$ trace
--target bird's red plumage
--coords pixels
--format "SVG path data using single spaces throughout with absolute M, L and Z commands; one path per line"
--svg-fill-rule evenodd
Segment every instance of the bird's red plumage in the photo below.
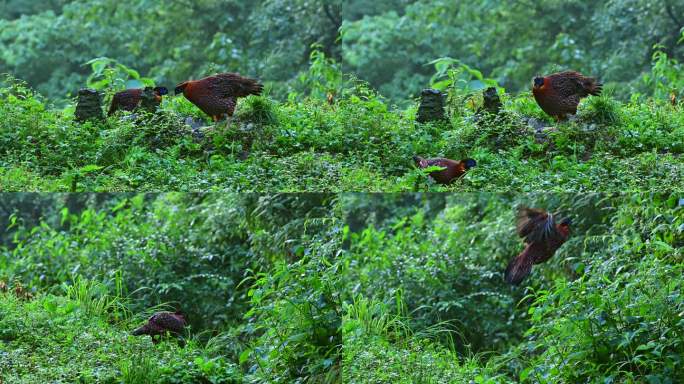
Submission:
M 192 80 L 181 83 L 177 86 L 177 90 L 182 89 L 184 96 L 201 110 L 215 120 L 227 116 L 229 117 L 233 115 L 237 102 L 237 98 L 252 95 L 260 95 L 264 87 L 257 80 L 245 77 L 232 73 L 226 73 L 212 76 L 197 80 Z
M 108 115 L 110 116 L 119 110 L 129 111 L 131 112 L 137 109 L 141 104 L 145 90 L 145 89 L 129 89 L 117 93 L 113 96 Z M 152 91 L 151 87 L 146 89 L 152 93 L 153 98 L 154 96 L 153 102 L 157 105 L 161 104 L 162 100 L 162 96 L 159 93 Z
M 505 280 L 510 284 L 517 285 L 530 273 L 533 265 L 545 262 L 551 258 L 555 253 L 567 240 L 570 234 L 570 229 L 568 224 L 556 224 L 554 216 L 545 211 L 540 209 L 520 208 L 518 215 L 517 232 L 525 241 L 525 248 L 520 254 L 509 262 L 505 272 Z
M 444 170 L 430 172 L 430 176 L 437 184 L 450 184 L 455 180 L 463 176 L 475 163 L 475 161 L 471 159 L 466 159 L 459 161 L 443 158 L 425 159 L 418 156 L 413 156 L 417 167 L 422 169 L 434 166 L 445 168 Z M 473 165 L 467 166 L 470 161 Z
M 157 312 L 148 319 L 147 323 L 132 332 L 133 336 L 148 335 L 152 337 L 153 343 L 157 342 L 156 336 L 162 336 L 168 334 L 176 336 L 180 335 L 183 331 L 187 324 L 186 320 L 182 314 L 178 312 L 174 313 L 170 312 Z
M 565 71 L 567 72 L 556 73 L 542 78 L 544 83 L 540 85 L 534 84 L 532 90 L 535 100 L 544 112 L 560 120 L 565 118 L 569 114 L 576 114 L 579 103 L 581 99 L 590 95 L 600 95 L 603 86 L 594 78 L 587 77 L 575 71 Z

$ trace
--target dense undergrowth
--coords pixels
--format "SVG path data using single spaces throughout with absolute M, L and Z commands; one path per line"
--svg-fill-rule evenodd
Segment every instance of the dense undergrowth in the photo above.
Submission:
M 372 213 L 365 227 L 361 225 L 347 234 L 345 258 L 351 267 L 343 285 L 352 297 L 345 304 L 343 369 L 345 381 L 375 383 L 579 383 L 674 383 L 683 381 L 684 296 L 682 290 L 684 231 L 684 207 L 678 196 L 641 195 L 609 197 L 543 194 L 517 196 L 460 194 L 448 196 L 384 196 L 362 206 Z M 508 260 L 522 249 L 512 226 L 514 207 L 519 204 L 548 207 L 573 217 L 573 236 L 548 263 L 534 267 L 532 274 L 520 287 L 508 287 L 503 281 L 502 273 Z M 388 216 L 382 213 L 387 206 L 405 207 L 402 213 Z
M 149 339 L 135 338 L 129 335 L 131 327 L 137 326 L 143 318 L 133 318 L 116 321 L 107 313 L 96 313 L 88 309 L 91 301 L 52 295 L 41 295 L 28 302 L 21 301 L 10 294 L 0 293 L 0 375 L 6 383 L 39 383 L 189 383 L 241 383 L 243 376 L 238 366 L 210 347 L 192 340 L 182 349 L 175 343 L 162 343 L 153 347 Z
M 10 382 L 73 382 L 77 376 L 84 382 L 221 382 L 496 383 L 676 383 L 683 380 L 684 300 L 682 289 L 684 234 L 684 197 L 676 194 L 413 194 L 272 195 L 219 194 L 109 195 L 39 195 L 5 196 L 0 207 L 22 207 L 9 221 L 0 258 L 0 279 L 11 286 L 0 297 L 0 376 Z M 520 287 L 507 286 L 502 275 L 507 262 L 523 248 L 512 223 L 517 205 L 541 206 L 573 219 L 571 236 L 550 261 L 536 266 Z M 171 340 L 154 347 L 148 339 L 129 338 L 126 334 L 157 308 L 183 308 L 191 323 L 184 350 Z M 18 283 L 30 294 L 13 293 Z M 144 369 L 135 370 L 137 360 L 145 361 Z
M 41 195 L 23 200 L 23 206 L 41 207 L 38 224 L 29 221 L 30 207 L 14 216 L 0 252 L 0 280 L 12 284 L 17 279 L 35 298 L 24 304 L 12 299 L 10 294 L 0 296 L 0 376 L 6 382 L 85 382 L 170 383 L 295 382 L 336 383 L 340 370 L 341 325 L 340 298 L 332 280 L 340 224 L 330 207 L 334 200 L 325 195 L 198 195 L 170 194 L 129 196 L 109 195 Z M 186 350 L 164 342 L 155 347 L 150 341 L 125 336 L 158 308 L 182 309 L 190 323 Z M 5 195 L 1 206 L 21 206 L 20 197 Z M 125 379 L 132 368 L 139 377 Z
M 198 110 L 182 98 L 167 99 L 157 115 L 125 119 L 118 115 L 101 122 L 73 123 L 72 107 L 61 111 L 20 83 L 9 81 L 0 93 L 0 191 L 194 191 L 217 190 L 244 191 L 372 191 L 450 190 L 469 191 L 636 191 L 684 185 L 684 110 L 665 102 L 637 99 L 628 103 L 616 101 L 609 95 L 583 101 L 576 121 L 555 123 L 539 109 L 530 94 L 504 97 L 504 111 L 497 116 L 477 116 L 472 110 L 478 98 L 456 93 L 449 100 L 450 121 L 425 124 L 415 123 L 416 106 L 400 111 L 359 82 L 345 88 L 331 105 L 316 97 L 277 102 L 266 97 L 251 97 L 240 102 L 236 121 L 227 132 L 213 127 L 194 129 L 184 123 L 187 116 L 202 117 Z M 411 164 L 413 154 L 429 157 L 475 158 L 479 165 L 449 187 L 436 186 Z

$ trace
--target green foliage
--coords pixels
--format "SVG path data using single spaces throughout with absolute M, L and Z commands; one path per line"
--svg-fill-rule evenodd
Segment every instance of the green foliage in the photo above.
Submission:
M 321 46 L 315 45 L 311 53 L 309 70 L 300 74 L 298 78 L 299 86 L 313 97 L 323 100 L 331 93 L 334 95 L 342 91 L 344 79 L 343 74 L 339 66 L 333 59 L 326 57 L 325 53 L 320 50 Z M 292 98 L 292 93 L 289 98 Z
M 313 2 L 298 0 L 256 1 L 247 2 L 239 0 L 186 2 L 177 0 L 166 3 L 148 0 L 99 0 L 77 1 L 52 0 L 40 4 L 19 4 L 15 1 L 0 4 L 0 73 L 8 72 L 28 81 L 41 92 L 53 98 L 62 98 L 84 86 L 88 75 L 82 65 L 95 57 L 106 56 L 127 67 L 136 69 L 150 77 L 158 84 L 172 85 L 189 78 L 197 78 L 218 72 L 237 72 L 260 76 L 276 85 L 282 95 L 287 88 L 286 82 L 295 80 L 300 70 L 305 70 L 312 44 L 318 44 L 329 57 L 339 58 L 337 39 L 341 8 L 339 1 Z M 26 16 L 17 19 L 18 13 Z
M 0 92 L 0 112 L 5 118 L 0 123 L 0 190 L 98 191 L 228 189 L 238 191 L 408 191 L 423 187 L 432 190 L 575 190 L 643 190 L 662 183 L 681 185 L 684 111 L 664 102 L 619 102 L 608 93 L 582 102 L 578 119 L 539 131 L 538 126 L 552 123 L 527 94 L 515 96 L 501 94 L 505 106 L 500 115 L 483 117 L 475 113 L 478 95 L 464 85 L 451 85 L 448 105 L 451 121 L 418 125 L 414 120 L 413 107 L 405 111 L 390 108 L 386 100 L 361 82 L 349 79 L 339 83 L 320 83 L 313 88 L 335 93 L 333 106 L 316 96 L 280 103 L 265 96 L 246 98 L 240 102 L 234 123 L 228 131 L 216 127 L 189 128 L 185 117 L 206 117 L 182 97 L 167 97 L 160 111 L 152 115 L 140 113 L 135 117 L 114 116 L 102 122 L 73 123 L 68 109 L 61 113 L 21 82 L 8 78 Z M 417 154 L 426 157 L 475 158 L 479 165 L 449 187 L 432 185 L 414 171 L 412 157 Z M 461 69 L 449 69 L 453 76 Z
M 148 86 L 154 86 L 154 80 L 141 77 L 138 72 L 112 59 L 105 57 L 101 57 L 89 61 L 83 65 L 91 67 L 92 74 L 87 79 L 87 86 L 96 90 L 109 89 L 119 90 L 129 88 L 142 88 Z
M 435 342 L 441 332 L 448 335 L 450 331 L 439 326 L 431 327 L 416 334 L 412 333 L 409 325 L 405 323 L 383 303 L 361 297 L 348 307 L 344 322 L 345 342 L 345 350 L 343 362 L 344 371 L 343 376 L 345 381 L 354 382 L 432 383 L 457 383 L 464 382 L 487 383 L 506 383 L 506 376 L 496 372 L 502 367 L 493 362 L 482 364 L 479 356 L 461 356 L 452 349 Z
M 602 382 L 651 382 L 664 383 L 681 381 L 684 347 L 680 334 L 684 325 L 681 318 L 684 301 L 682 294 L 682 249 L 684 216 L 676 197 L 658 196 L 651 198 L 635 196 L 628 199 L 611 220 L 613 230 L 611 235 L 585 241 L 598 241 L 620 250 L 619 254 L 606 254 L 605 248 L 583 254 L 580 259 L 587 264 L 580 278 L 567 282 L 559 281 L 547 291 L 542 291 L 534 295 L 534 302 L 529 311 L 533 325 L 529 331 L 529 350 L 541 352 L 538 356 L 530 356 L 529 382 L 575 382 L 579 381 Z M 572 369 L 555 370 L 549 368 L 560 363 Z M 634 205 L 648 204 L 635 212 Z M 600 260 L 591 264 L 587 260 Z
M 350 219 L 350 228 L 345 231 L 345 264 L 349 266 L 342 279 L 345 294 L 343 376 L 348 381 L 381 382 L 575 383 L 636 382 L 676 383 L 682 380 L 683 327 L 681 287 L 684 216 L 681 195 L 640 194 L 616 196 L 561 194 L 518 195 L 470 194 L 403 194 L 372 197 L 346 196 L 340 209 L 352 218 L 365 211 L 364 219 Z M 532 275 L 518 287 L 506 286 L 501 275 L 508 261 L 523 248 L 513 229 L 513 209 L 520 204 L 548 209 L 573 219 L 571 237 L 550 261 L 533 267 Z
M 17 383 L 57 382 L 67 377 L 69 381 L 83 383 L 182 383 L 191 382 L 242 383 L 242 375 L 237 365 L 224 357 L 211 354 L 192 341 L 184 348 L 165 342 L 153 347 L 148 338 L 136 338 L 127 335 L 134 324 L 127 322 L 111 324 L 108 316 L 99 315 L 84 308 L 83 303 L 60 296 L 42 295 L 30 302 L 19 301 L 11 295 L 0 293 L 0 356 L 0 375 L 6 382 Z M 206 365 L 206 361 L 215 361 L 210 369 Z
M 481 72 L 468 66 L 453 58 L 446 57 L 437 59 L 428 64 L 435 66 L 435 73 L 430 81 L 430 87 L 442 90 L 450 88 L 457 90 L 456 92 L 461 94 L 483 89 L 489 87 L 493 87 L 498 86 L 496 80 L 485 78 Z
M 649 58 L 658 49 L 672 58 L 681 61 L 684 53 L 684 46 L 678 44 L 684 25 L 684 4 L 675 1 L 615 0 L 606 2 L 566 1 L 499 1 L 483 0 L 465 3 L 439 0 L 435 1 L 382 1 L 368 17 L 354 17 L 355 6 L 351 5 L 342 29 L 342 51 L 346 70 L 368 81 L 393 100 L 405 100 L 429 84 L 432 74 L 425 65 L 447 54 L 465 64 L 479 69 L 508 89 L 519 91 L 529 89 L 531 79 L 539 74 L 570 68 L 598 76 L 606 83 L 614 84 L 620 99 L 627 99 L 634 91 L 650 94 L 653 88 L 644 86 L 640 79 L 651 65 Z M 660 48 L 652 49 L 655 42 Z
M 109 288 L 105 285 L 96 281 L 90 281 L 78 276 L 74 281 L 73 285 L 68 285 L 64 284 L 64 291 L 66 298 L 78 304 L 81 309 L 87 315 L 100 317 L 111 316 L 112 320 L 118 321 L 120 316 L 128 317 L 124 303 L 121 300 L 123 288 L 120 274 L 116 274 L 116 283 L 117 295 L 110 296 L 107 292 Z
M 652 60 L 652 72 L 644 74 L 642 79 L 645 84 L 653 90 L 653 95 L 661 99 L 669 98 L 671 94 L 678 96 L 684 91 L 684 76 L 681 76 L 684 66 L 675 59 L 670 58 L 661 45 L 656 45 Z M 682 36 L 684 37 L 684 31 Z
M 191 350 L 184 350 L 178 361 L 146 361 L 148 369 L 141 369 L 126 360 L 115 366 L 130 383 L 146 378 L 155 382 L 183 383 L 199 381 L 225 383 L 241 372 L 256 382 L 296 382 L 307 378 L 312 382 L 333 383 L 338 381 L 341 343 L 341 299 L 336 287 L 340 223 L 333 211 L 334 198 L 324 195 L 281 195 L 217 194 L 115 195 L 109 196 L 95 195 L 67 195 L 67 202 L 74 210 L 54 208 L 61 205 L 59 198 L 34 201 L 36 215 L 13 220 L 12 243 L 0 248 L 0 281 L 20 280 L 35 293 L 48 292 L 59 294 L 85 318 L 118 324 L 130 331 L 157 310 L 182 310 L 188 318 Z M 74 313 L 63 314 L 74 326 L 72 332 L 88 325 L 68 319 Z M 125 355 L 131 359 L 145 359 L 135 348 Z M 20 198 L 1 205 L 22 207 Z M 46 375 L 57 373 L 40 363 Z M 17 326 L 7 323 L 8 332 L 17 332 Z M 4 318 L 0 309 L 0 325 Z

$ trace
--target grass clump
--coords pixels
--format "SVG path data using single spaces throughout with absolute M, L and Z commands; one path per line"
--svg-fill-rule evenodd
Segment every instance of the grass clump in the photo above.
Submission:
M 0 375 L 6 382 L 17 383 L 57 382 L 108 383 L 176 383 L 191 382 L 242 383 L 242 377 L 237 366 L 224 358 L 208 356 L 201 346 L 192 342 L 182 349 L 174 343 L 164 343 L 154 346 L 146 339 L 128 336 L 133 324 L 128 321 L 113 323 L 111 317 L 99 315 L 84 300 L 78 301 L 62 296 L 40 295 L 32 301 L 24 302 L 6 294 L 0 294 L 0 352 L 3 357 L 0 361 Z M 95 287 L 97 283 L 81 281 L 80 286 Z M 207 369 L 205 361 L 215 360 L 211 369 Z

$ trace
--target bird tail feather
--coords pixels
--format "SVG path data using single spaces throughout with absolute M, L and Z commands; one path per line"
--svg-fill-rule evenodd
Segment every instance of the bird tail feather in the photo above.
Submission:
M 250 78 L 241 78 L 239 80 L 240 84 L 238 92 L 236 95 L 238 97 L 246 97 L 250 95 L 254 95 L 258 96 L 262 94 L 263 90 L 263 84 L 259 83 L 258 80 Z
M 134 336 L 138 336 L 147 334 L 147 327 L 146 329 L 145 325 L 134 330 L 131 334 Z
M 603 84 L 599 82 L 595 79 L 590 79 L 592 80 L 590 84 L 586 89 L 587 93 L 594 96 L 599 96 L 601 93 Z
M 532 258 L 527 252 L 523 251 L 522 253 L 515 258 L 509 262 L 505 272 L 505 280 L 508 284 L 515 285 L 520 284 L 525 277 L 530 274 L 532 267 L 533 262 Z

